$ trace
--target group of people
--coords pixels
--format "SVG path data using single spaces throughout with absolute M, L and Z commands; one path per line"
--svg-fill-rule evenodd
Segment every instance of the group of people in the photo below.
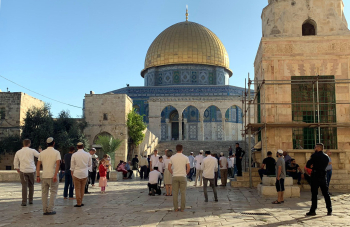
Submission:
M 263 175 L 276 175 L 276 189 L 278 193 L 278 199 L 271 203 L 276 204 L 280 204 L 284 203 L 284 197 L 283 197 L 285 189 L 284 181 L 287 176 L 297 179 L 297 182 L 300 186 L 302 177 L 310 184 L 312 196 L 312 205 L 309 212 L 305 215 L 312 216 L 316 215 L 318 190 L 320 187 L 325 200 L 327 211 L 328 209 L 327 215 L 332 215 L 332 207 L 330 197 L 329 188 L 332 172 L 332 163 L 330 150 L 327 150 L 325 154 L 323 151 L 323 144 L 320 143 L 315 145 L 315 152 L 307 162 L 305 168 L 305 173 L 301 170 L 300 165 L 296 164 L 296 160 L 290 157 L 287 152 L 280 150 L 276 152 L 277 162 L 272 156 L 272 152 L 268 151 L 267 155 L 268 157 L 264 159 L 259 174 L 262 180 Z
M 59 184 L 59 171 L 62 166 L 61 163 L 64 163 L 64 170 L 65 184 L 63 192 L 64 199 L 73 199 L 73 193 L 75 193 L 77 203 L 73 207 L 80 207 L 84 206 L 83 201 L 84 194 L 89 194 L 88 190 L 89 184 L 94 185 L 97 170 L 98 168 L 99 187 L 101 187 L 101 193 L 105 193 L 105 188 L 107 185 L 108 169 L 110 166 L 110 157 L 106 154 L 103 159 L 99 160 L 95 154 L 96 150 L 93 148 L 88 152 L 84 151 L 84 146 L 82 142 L 76 143 L 77 152 L 75 147 L 70 147 L 69 152 L 65 155 L 62 161 L 60 151 L 54 149 L 55 143 L 54 138 L 50 137 L 46 139 L 47 147 L 45 150 L 40 150 L 30 149 L 31 141 L 28 139 L 23 140 L 23 148 L 16 152 L 14 160 L 14 166 L 20 176 L 22 187 L 22 201 L 21 206 L 27 206 L 27 202 L 33 205 L 34 183 L 36 177 L 36 182 L 41 183 L 43 212 L 44 215 L 55 215 L 54 206 Z M 39 159 L 35 166 L 35 158 Z M 42 167 L 42 174 L 40 172 Z M 29 188 L 29 194 L 27 190 Z
M 158 155 L 158 150 L 156 149 L 153 154 L 147 157 L 145 156 L 139 161 L 140 175 L 140 179 L 149 178 L 148 184 L 149 196 L 155 196 L 155 194 L 161 194 L 161 184 L 163 180 L 166 191 L 165 196 L 173 196 L 174 211 L 185 211 L 187 180 L 193 181 L 192 176 L 195 175 L 194 186 L 203 186 L 205 202 L 208 202 L 208 196 L 207 192 L 208 182 L 214 193 L 214 201 L 218 203 L 217 189 L 216 191 L 218 175 L 221 175 L 221 186 L 226 186 L 228 175 L 234 176 L 235 172 L 242 174 L 241 166 L 236 163 L 240 163 L 245 153 L 239 146 L 238 142 L 236 145 L 236 154 L 233 154 L 231 146 L 231 150 L 229 158 L 225 157 L 223 152 L 220 153 L 220 157 L 210 151 L 206 151 L 200 150 L 198 155 L 194 156 L 192 151 L 189 156 L 184 156 L 182 145 L 176 145 L 176 152 L 173 156 L 173 150 L 165 150 L 163 156 Z M 178 197 L 180 191 L 181 197 L 181 204 L 178 208 Z

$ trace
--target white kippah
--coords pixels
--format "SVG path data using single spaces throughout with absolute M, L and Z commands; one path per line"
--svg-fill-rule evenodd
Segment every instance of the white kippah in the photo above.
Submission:
M 47 137 L 46 143 L 48 144 L 53 142 L 54 140 L 54 138 L 53 137 L 49 137 L 48 139 Z
M 81 142 L 79 142 L 78 141 L 77 146 L 80 146 L 84 144 Z

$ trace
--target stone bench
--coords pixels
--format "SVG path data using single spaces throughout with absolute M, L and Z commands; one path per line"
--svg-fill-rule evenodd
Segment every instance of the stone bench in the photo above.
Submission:
M 275 185 L 276 181 L 276 177 L 274 177 L 264 176 L 262 180 L 262 184 L 259 184 L 257 188 L 258 192 L 258 194 L 262 197 L 276 197 L 278 196 Z M 293 178 L 291 177 L 286 177 L 285 180 L 285 186 L 284 197 L 290 198 L 299 197 L 300 197 L 300 187 L 298 186 L 294 186 L 293 183 Z

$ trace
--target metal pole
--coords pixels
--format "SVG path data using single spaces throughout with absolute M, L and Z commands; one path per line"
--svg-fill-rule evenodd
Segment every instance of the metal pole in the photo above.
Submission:
M 315 86 L 315 85 L 313 82 L 313 107 L 314 119 L 313 123 L 316 123 L 316 116 L 315 103 L 315 99 L 314 94 L 315 96 L 314 92 L 315 88 L 314 90 Z M 317 141 L 316 134 L 316 130 L 314 127 L 314 134 L 315 146 L 317 142 L 315 141 Z
M 245 111 L 245 115 L 244 113 L 245 119 L 245 139 L 244 150 L 247 151 L 247 131 L 246 133 L 247 127 L 247 78 L 245 78 L 245 103 L 244 101 L 245 109 L 244 107 Z M 245 172 L 246 170 L 246 164 L 245 166 Z M 248 75 L 249 77 L 249 74 Z
M 316 87 L 317 85 L 317 105 L 318 119 L 318 123 L 320 123 L 320 112 L 319 97 L 319 86 L 318 81 L 319 83 L 319 77 L 317 77 L 317 81 L 315 82 L 317 82 Z M 321 143 L 321 138 L 320 127 L 318 127 L 318 132 L 319 136 L 318 134 L 319 143 Z
M 248 160 L 249 166 L 249 183 L 251 189 L 252 187 L 252 178 L 251 161 L 251 155 L 252 157 L 251 150 L 251 128 L 249 125 L 248 134 L 249 132 L 248 142 L 248 146 L 249 162 Z M 250 119 L 251 117 L 250 112 L 251 114 L 250 107 L 251 100 L 250 93 L 250 77 L 248 72 L 248 122 L 250 125 Z

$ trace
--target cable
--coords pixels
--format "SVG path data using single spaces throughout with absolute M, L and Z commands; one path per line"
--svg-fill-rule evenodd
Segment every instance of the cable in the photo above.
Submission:
M 1 75 L 0 76 L 1 77 L 8 81 L 29 91 L 41 96 L 54 101 L 62 104 L 77 108 L 82 109 L 84 108 L 80 107 L 66 103 L 53 99 L 39 93 L 29 89 L 13 81 L 12 81 L 9 79 Z

